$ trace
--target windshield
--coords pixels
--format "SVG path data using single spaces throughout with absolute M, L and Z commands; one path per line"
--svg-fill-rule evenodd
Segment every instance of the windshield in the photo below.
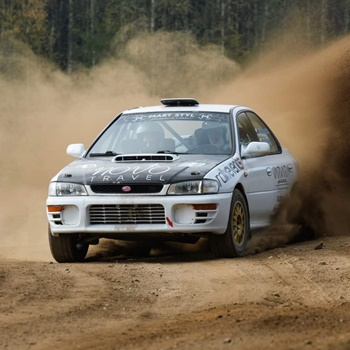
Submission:
M 232 136 L 229 114 L 225 113 L 201 112 L 170 112 L 164 113 L 126 114 L 120 116 L 100 137 L 90 150 L 87 156 L 111 156 L 119 154 L 171 153 L 204 154 L 231 154 L 232 150 Z

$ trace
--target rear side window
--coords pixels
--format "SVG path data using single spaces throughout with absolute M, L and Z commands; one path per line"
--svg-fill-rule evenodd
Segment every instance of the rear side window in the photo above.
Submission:
M 240 148 L 241 149 L 245 147 L 251 142 L 257 141 L 258 142 L 267 142 L 270 146 L 270 154 L 275 154 L 281 152 L 281 148 L 277 140 L 272 133 L 266 124 L 255 114 L 251 112 L 242 112 L 237 118 L 238 132 L 239 136 Z

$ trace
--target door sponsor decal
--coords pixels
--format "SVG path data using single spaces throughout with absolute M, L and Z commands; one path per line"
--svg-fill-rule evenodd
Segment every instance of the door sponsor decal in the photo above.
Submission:
M 280 166 L 276 166 L 272 167 L 272 170 L 275 181 L 276 179 L 275 183 L 277 187 L 284 186 L 288 185 L 290 175 L 290 171 L 288 166 L 284 165 Z
M 218 167 L 218 172 L 216 176 L 215 177 L 219 183 L 220 188 L 223 184 L 225 184 L 233 178 L 244 169 L 244 167 L 240 159 L 236 158 L 237 159 L 234 159 L 228 163 L 223 167 Z

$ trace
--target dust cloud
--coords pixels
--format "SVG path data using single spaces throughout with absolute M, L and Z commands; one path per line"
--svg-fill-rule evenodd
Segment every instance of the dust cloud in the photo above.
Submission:
M 214 97 L 214 102 L 226 102 L 232 96 L 240 103 L 248 105 L 255 109 L 269 125 L 285 147 L 289 149 L 299 161 L 300 169 L 300 176 L 288 199 L 284 202 L 274 219 L 272 226 L 258 235 L 252 243 L 248 253 L 254 253 L 299 240 L 321 237 L 325 235 L 346 235 L 350 233 L 349 204 L 350 185 L 348 179 L 350 167 L 347 142 L 350 131 L 350 37 L 347 36 L 323 49 L 289 61 L 285 59 L 281 65 L 266 69 L 266 61 L 257 64 L 233 81 L 223 86 Z
M 21 60 L 16 58 L 16 76 L 10 79 L 5 73 L 0 73 L 0 143 L 2 148 L 1 167 L 1 191 L 0 236 L 2 244 L 0 255 L 6 257 L 41 260 L 51 258 L 47 244 L 45 202 L 49 180 L 72 159 L 65 155 L 66 145 L 81 142 L 87 146 L 105 125 L 122 110 L 141 105 L 159 104 L 159 98 L 181 96 L 197 97 L 203 103 L 245 104 L 256 110 L 270 126 L 283 145 L 289 149 L 300 162 L 301 177 L 290 197 L 276 217 L 276 226 L 270 240 L 258 243 L 254 251 L 260 251 L 274 246 L 274 238 L 288 231 L 287 239 L 277 240 L 279 245 L 306 230 L 319 234 L 346 234 L 349 230 L 347 195 L 349 191 L 347 180 L 349 163 L 346 148 L 349 128 L 350 64 L 350 38 L 346 37 L 321 50 L 298 57 L 284 59 L 282 64 L 266 65 L 266 61 L 258 60 L 242 72 L 237 64 L 223 57 L 215 47 L 200 48 L 191 38 L 181 34 L 160 33 L 153 36 L 144 35 L 131 41 L 114 59 L 110 59 L 90 71 L 81 71 L 69 77 L 48 64 L 41 61 L 22 48 L 20 54 Z

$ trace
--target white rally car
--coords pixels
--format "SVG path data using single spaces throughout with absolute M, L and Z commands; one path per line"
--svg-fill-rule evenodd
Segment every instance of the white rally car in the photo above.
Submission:
M 49 242 L 53 257 L 59 262 L 71 262 L 84 260 L 90 244 L 97 244 L 100 238 L 139 241 L 145 253 L 149 252 L 155 241 L 176 241 L 194 243 L 201 237 L 209 238 L 213 253 L 218 257 L 237 257 L 243 255 L 252 230 L 267 226 L 283 197 L 289 192 L 297 177 L 297 162 L 289 152 L 283 148 L 267 125 L 250 109 L 244 106 L 200 104 L 194 99 L 162 99 L 162 106 L 142 107 L 124 111 L 101 133 L 87 151 L 81 143 L 68 146 L 67 153 L 77 159 L 59 172 L 50 183 L 47 204 L 47 215 L 49 223 Z

